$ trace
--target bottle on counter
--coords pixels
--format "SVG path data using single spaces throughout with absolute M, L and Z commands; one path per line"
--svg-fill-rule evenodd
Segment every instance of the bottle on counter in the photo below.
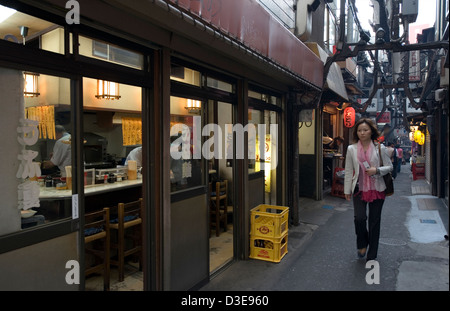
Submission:
M 70 166 L 65 166 L 66 175 L 66 179 L 67 189 L 71 190 L 72 188 L 72 167 Z
M 45 182 L 45 187 L 49 188 L 53 186 L 53 179 L 49 174 L 47 177 L 46 175 Z
M 110 173 L 108 177 L 108 183 L 114 183 L 116 180 L 116 175 L 115 177 L 114 173 Z
M 133 160 L 129 160 L 131 161 L 128 161 L 128 180 L 136 180 L 137 178 L 137 162 Z

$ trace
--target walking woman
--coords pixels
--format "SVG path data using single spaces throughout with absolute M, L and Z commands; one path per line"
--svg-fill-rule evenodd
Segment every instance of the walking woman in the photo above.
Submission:
M 371 119 L 362 118 L 355 125 L 353 133 L 354 144 L 348 146 L 345 164 L 345 172 L 344 191 L 346 200 L 350 201 L 353 193 L 354 217 L 355 230 L 357 239 L 357 254 L 359 258 L 364 258 L 367 252 L 367 261 L 376 259 L 377 255 L 380 230 L 381 212 L 385 197 L 384 191 L 386 187 L 382 176 L 392 171 L 393 167 L 384 145 L 380 145 L 381 149 L 382 159 L 384 166 L 380 166 L 379 145 L 375 142 L 379 136 L 379 132 Z M 367 224 L 367 214 L 366 210 L 367 204 L 369 208 L 368 227 Z

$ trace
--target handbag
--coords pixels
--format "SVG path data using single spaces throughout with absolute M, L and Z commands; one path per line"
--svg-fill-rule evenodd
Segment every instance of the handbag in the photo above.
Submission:
M 386 187 L 385 191 L 384 191 L 386 196 L 390 196 L 394 194 L 394 189 L 393 178 L 391 172 L 390 172 L 387 174 L 382 176 L 384 180 Z M 381 166 L 383 166 L 383 161 L 381 153 L 381 148 L 379 143 L 378 146 Z

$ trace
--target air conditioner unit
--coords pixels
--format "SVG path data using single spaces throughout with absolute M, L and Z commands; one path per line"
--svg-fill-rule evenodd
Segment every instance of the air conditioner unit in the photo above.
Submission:
M 402 16 L 407 19 L 410 23 L 414 23 L 416 21 L 418 13 L 418 0 L 404 0 L 402 1 L 401 12 Z

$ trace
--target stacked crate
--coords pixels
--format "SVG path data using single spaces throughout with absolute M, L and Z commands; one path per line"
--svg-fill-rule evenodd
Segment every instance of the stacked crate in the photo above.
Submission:
M 280 262 L 283 257 L 287 254 L 289 207 L 261 204 L 251 210 L 251 224 L 250 247 L 250 258 L 274 262 Z
M 413 180 L 422 179 L 426 178 L 425 177 L 425 164 L 423 163 L 413 163 L 412 166 Z

